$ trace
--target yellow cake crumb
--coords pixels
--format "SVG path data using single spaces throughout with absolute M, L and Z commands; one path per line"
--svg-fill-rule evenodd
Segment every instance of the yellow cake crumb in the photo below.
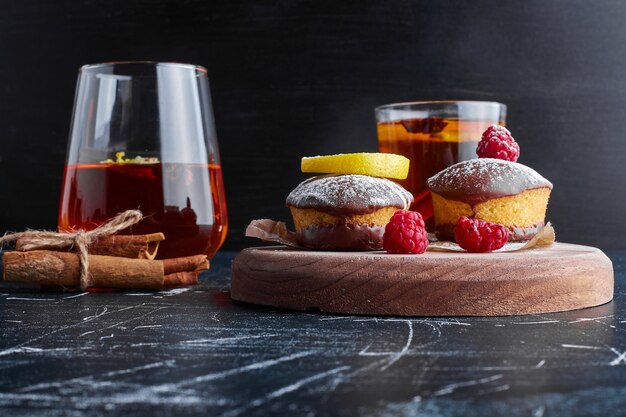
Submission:
M 545 187 L 527 190 L 516 195 L 490 199 L 473 207 L 466 203 L 459 201 L 447 199 L 432 191 L 432 198 L 436 225 L 449 224 L 454 225 L 461 216 L 475 217 L 475 218 L 504 225 L 508 227 L 530 227 L 544 221 L 551 188 Z
M 336 223 L 343 217 L 347 224 L 357 224 L 373 226 L 385 226 L 389 221 L 392 216 L 399 208 L 393 207 L 384 207 L 372 213 L 348 216 L 338 216 L 330 214 L 314 209 L 303 209 L 290 207 L 296 229 L 301 229 L 305 228 L 311 224 L 322 225 L 332 225 Z

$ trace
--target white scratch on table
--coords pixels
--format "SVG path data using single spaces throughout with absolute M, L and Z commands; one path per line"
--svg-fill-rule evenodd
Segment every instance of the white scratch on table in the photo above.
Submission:
M 469 366 L 465 368 L 468 370 L 481 372 L 486 371 L 508 371 L 525 370 L 529 368 L 526 366 Z
M 432 320 L 433 323 L 443 325 L 454 325 L 467 326 L 471 326 L 471 323 L 461 322 L 459 320 L 449 321 L 436 320 Z
M 545 406 L 542 405 L 533 411 L 533 417 L 543 417 L 545 410 Z
M 617 357 L 609 363 L 610 366 L 614 366 L 618 365 L 623 362 L 625 365 L 626 363 L 626 351 L 620 353 L 617 349 L 616 349 L 612 347 L 609 349 L 614 353 L 615 353 Z
M 99 317 L 103 315 L 108 311 L 108 307 L 105 306 L 102 312 L 96 312 L 96 314 L 91 316 L 84 317 L 82 320 L 85 321 L 89 321 Z
M 609 363 L 610 366 L 614 366 L 619 365 L 623 363 L 626 364 L 626 351 L 621 352 L 615 348 L 609 346 L 603 347 L 582 345 L 562 344 L 561 347 L 571 348 L 584 349 L 597 350 L 601 350 L 608 349 L 617 356 L 612 360 Z
M 51 298 L 36 298 L 18 297 L 7 297 L 6 300 L 20 300 L 39 301 L 57 301 L 57 299 Z
M 558 320 L 547 320 L 545 321 L 524 322 L 515 322 L 511 324 L 518 325 L 528 325 L 543 324 L 556 323 L 560 323 L 560 321 Z
M 591 349 L 600 350 L 604 349 L 603 347 L 593 346 L 583 345 L 565 344 L 560 345 L 565 348 L 587 349 Z
M 391 357 L 389 361 L 385 366 L 381 367 L 381 370 L 385 370 L 404 356 L 408 350 L 412 342 L 414 334 L 412 325 L 411 321 L 407 321 L 408 328 L 408 332 L 407 339 L 406 343 L 401 350 Z
M 79 350 L 90 349 L 88 348 L 69 348 L 71 347 L 63 348 L 46 348 L 28 347 L 25 346 L 17 348 L 11 353 L 36 353 L 51 352 L 64 351 Z
M 333 378 L 329 383 L 321 387 L 325 393 L 325 397 L 336 390 L 337 387 L 343 382 L 349 380 L 358 375 L 380 367 L 387 363 L 389 359 L 381 359 L 372 362 L 362 367 L 360 367 L 348 374 Z
M 226 412 L 222 414 L 222 417 L 234 417 L 246 412 L 253 408 L 255 408 L 275 399 L 295 391 L 299 389 L 303 386 L 328 376 L 337 374 L 350 368 L 349 366 L 340 366 L 340 367 L 316 374 L 312 376 L 296 381 L 296 382 L 271 392 L 263 397 L 254 400 L 243 406 Z
M 391 356 L 381 368 L 382 372 L 387 369 L 405 355 L 409 348 L 412 342 L 414 335 L 413 326 L 411 320 L 403 320 L 408 326 L 408 332 L 407 339 L 404 346 L 398 351 L 371 352 L 368 351 L 371 345 L 371 344 L 367 346 L 359 352 L 359 356 Z
M 7 401 L 33 401 L 44 402 L 57 402 L 61 400 L 61 396 L 52 395 L 30 394 L 22 394 L 14 393 L 0 392 L 0 400 Z
M 0 356 L 8 355 L 17 352 L 19 348 L 23 347 L 31 343 L 39 340 L 56 333 L 72 328 L 82 325 L 86 322 L 94 320 L 107 314 L 112 314 L 123 311 L 139 307 L 145 305 L 143 304 L 136 306 L 131 306 L 119 309 L 114 311 L 108 312 L 103 312 L 87 318 L 83 318 L 83 320 L 73 324 L 65 326 L 59 328 L 30 339 L 26 341 L 7 349 L 0 351 Z
M 138 329 L 147 328 L 159 328 L 163 326 L 161 325 L 140 325 L 142 326 L 137 326 L 131 330 L 133 330 L 133 331 Z
M 113 332 L 112 334 L 111 334 L 107 336 L 103 336 L 98 339 L 101 340 L 109 338 L 113 338 L 114 336 Z
M 63 395 L 45 395 L 26 393 L 4 393 L 0 392 L 0 403 L 24 401 L 40 402 L 48 405 L 52 403 L 60 404 L 61 407 L 66 406 L 68 401 L 67 396 Z M 175 394 L 166 398 L 156 398 L 158 397 L 144 398 L 139 402 L 143 404 L 187 406 L 192 405 L 207 404 L 207 399 L 187 392 L 184 394 Z M 98 396 L 85 396 L 80 398 L 70 397 L 70 401 L 72 401 L 77 409 L 85 409 L 93 407 L 103 407 L 108 411 L 115 409 L 116 404 L 114 397 L 97 395 Z M 104 383 L 96 383 L 88 388 L 104 388 L 111 389 L 112 382 L 106 382 Z M 71 416 L 77 414 L 66 414 Z
M 43 349 L 41 348 L 30 347 L 22 346 L 24 347 L 19 347 L 12 349 L 11 353 L 22 353 L 39 352 L 43 352 Z M 0 355 L 2 355 L 2 352 L 0 352 Z
M 545 358 L 544 360 L 542 360 L 534 367 L 537 369 L 541 368 L 546 362 Z
M 88 331 L 83 333 L 78 336 L 79 337 L 80 337 L 90 334 L 95 333 L 95 331 L 91 330 L 93 331 Z
M 6 322 L 17 323 L 21 323 L 24 321 L 18 320 L 4 320 Z
M 614 315 L 606 315 L 608 316 L 603 316 L 588 318 L 580 318 L 569 322 L 570 324 L 575 323 L 585 322 L 590 321 L 595 321 L 603 319 L 610 318 L 614 317 Z
M 78 384 L 88 384 L 90 387 L 95 379 L 99 379 L 108 378 L 120 375 L 125 375 L 135 373 L 140 371 L 163 367 L 171 367 L 175 364 L 175 360 L 166 360 L 126 369 L 111 371 L 98 375 L 92 375 L 74 378 L 67 380 L 35 384 L 24 387 L 18 390 L 20 392 L 26 392 L 44 389 L 56 388 L 77 383 Z
M 506 391 L 510 389 L 510 385 L 509 384 L 506 384 L 498 386 L 491 388 L 480 390 L 477 391 L 477 395 L 483 395 L 491 393 L 498 392 Z
M 165 296 L 173 296 L 178 295 L 191 290 L 192 287 L 184 287 L 180 288 L 176 288 L 169 290 L 160 292 L 160 295 Z
M 153 403 L 158 400 L 157 396 L 160 394 L 168 395 L 177 392 L 187 386 L 197 386 L 197 384 L 217 380 L 244 373 L 263 369 L 286 362 L 312 355 L 315 351 L 305 351 L 273 359 L 256 362 L 240 367 L 234 368 L 224 371 L 216 372 L 187 379 L 174 383 L 168 383 L 141 388 L 134 391 L 117 394 L 107 398 L 107 401 L 118 404 L 139 403 Z
M 454 392 L 459 388 L 478 385 L 487 383 L 501 379 L 505 375 L 501 374 L 497 374 L 492 376 L 473 380 L 450 384 L 443 387 L 433 393 L 434 396 L 439 396 L 446 395 L 450 394 Z
M 71 299 L 84 296 L 90 293 L 88 292 L 82 292 L 82 293 L 75 295 L 65 297 L 61 298 L 64 300 L 67 299 Z
M 335 317 L 323 317 L 318 320 L 322 321 L 341 320 L 351 319 L 354 317 L 348 316 L 339 316 Z
M 281 357 L 274 359 L 257 362 L 237 368 L 234 368 L 229 370 L 196 377 L 189 380 L 182 381 L 176 384 L 178 386 L 193 385 L 199 383 L 211 381 L 229 376 L 251 371 L 262 369 L 279 364 L 280 363 L 312 355 L 315 351 L 305 351 Z
M 155 309 L 141 315 L 133 317 L 129 319 L 123 320 L 112 325 L 98 329 L 97 330 L 97 331 L 101 331 L 113 328 L 115 328 L 123 324 L 143 318 L 163 309 L 168 308 L 164 306 L 165 307 L 159 307 Z M 141 304 L 144 305 L 146 304 Z
M 352 320 L 355 322 L 371 322 L 371 321 L 384 323 L 391 322 L 405 322 L 409 321 L 413 323 L 419 323 L 428 325 L 432 326 L 443 325 L 450 325 L 471 326 L 471 323 L 461 322 L 457 320 L 448 320 L 426 319 L 409 319 L 377 317 L 370 318 L 359 318 Z
M 187 340 L 179 342 L 179 344 L 196 345 L 216 344 L 225 343 L 243 340 L 263 338 L 279 336 L 279 334 L 264 334 L 260 335 L 250 335 L 230 337 L 218 338 L 201 339 L 197 339 Z

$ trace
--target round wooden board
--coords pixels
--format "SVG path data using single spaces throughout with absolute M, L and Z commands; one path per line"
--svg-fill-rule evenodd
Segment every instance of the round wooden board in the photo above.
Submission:
M 392 255 L 381 252 L 329 252 L 300 250 L 279 246 L 244 249 L 234 260 L 231 273 L 231 295 L 234 300 L 289 309 L 351 314 L 420 316 L 486 316 L 532 314 L 572 310 L 608 303 L 613 297 L 613 264 L 601 250 L 591 247 L 560 243 L 556 243 L 550 247 L 503 253 L 472 254 L 457 252 L 427 252 L 421 255 Z

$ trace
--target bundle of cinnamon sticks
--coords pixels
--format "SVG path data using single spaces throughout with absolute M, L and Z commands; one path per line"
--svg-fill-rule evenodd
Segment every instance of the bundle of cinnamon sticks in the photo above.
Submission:
M 131 289 L 160 290 L 167 287 L 191 285 L 197 284 L 199 271 L 209 268 L 209 263 L 206 255 L 201 255 L 161 260 L 155 260 L 159 244 L 166 237 L 161 233 L 143 235 L 112 235 L 100 237 L 88 246 L 88 271 L 90 288 L 108 288 Z M 37 247 L 29 237 L 17 238 L 15 251 L 5 252 L 2 259 L 3 269 L 3 279 L 7 281 L 34 282 L 47 287 L 75 288 L 81 286 L 81 263 L 78 254 L 72 251 L 50 250 L 30 250 L 31 247 Z

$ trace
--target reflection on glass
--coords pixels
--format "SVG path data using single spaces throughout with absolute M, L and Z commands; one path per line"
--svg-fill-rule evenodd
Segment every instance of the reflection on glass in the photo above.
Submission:
M 160 246 L 158 258 L 166 258 L 205 253 L 211 257 L 223 243 L 227 229 L 227 217 L 222 175 L 206 72 L 203 68 L 183 64 L 137 63 L 116 63 L 84 66 L 80 71 L 59 212 L 59 229 L 64 230 L 82 228 L 90 230 L 126 209 L 140 209 L 147 218 L 128 231 L 136 234 L 164 232 L 166 239 Z

